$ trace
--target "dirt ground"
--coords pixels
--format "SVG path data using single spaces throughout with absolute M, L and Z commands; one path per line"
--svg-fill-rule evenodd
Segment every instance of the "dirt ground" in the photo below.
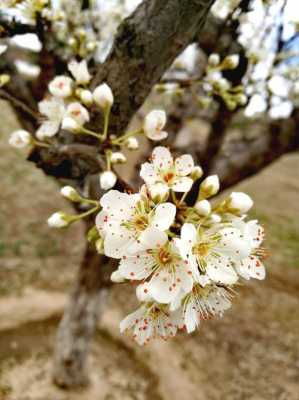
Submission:
M 129 288 L 114 286 L 94 341 L 90 361 L 91 386 L 86 390 L 73 392 L 59 390 L 50 383 L 51 355 L 56 328 L 66 302 L 84 246 L 81 224 L 73 226 L 64 234 L 48 229 L 45 218 L 58 209 L 70 210 L 70 206 L 59 196 L 56 184 L 27 162 L 23 154 L 12 149 L 7 144 L 8 133 L 17 126 L 7 107 L 1 102 L 1 114 L 5 116 L 6 124 L 0 127 L 0 179 L 1 183 L 0 224 L 0 400 L 208 400 L 299 400 L 299 255 L 299 154 L 287 156 L 240 186 L 255 198 L 255 215 L 264 223 L 267 232 L 266 243 L 270 253 L 267 263 L 267 280 L 241 287 L 231 310 L 221 319 L 204 323 L 196 333 L 188 336 L 183 334 L 168 342 L 156 341 L 141 349 L 126 337 L 119 335 L 118 323 L 134 306 L 134 298 Z

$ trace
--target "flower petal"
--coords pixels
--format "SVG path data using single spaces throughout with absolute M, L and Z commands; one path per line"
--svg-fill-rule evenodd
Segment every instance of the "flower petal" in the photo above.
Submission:
M 152 140 L 155 141 L 159 141 L 163 140 L 167 138 L 168 134 L 166 131 L 150 131 L 147 133 L 147 137 Z
M 250 241 L 245 238 L 238 229 L 232 228 L 225 228 L 220 232 L 221 236 L 221 239 L 217 247 L 220 252 L 221 253 L 231 257 L 232 259 L 236 259 L 240 260 L 248 257 L 252 249 Z
M 193 224 L 189 223 L 186 223 L 182 226 L 181 231 L 181 239 L 186 242 L 186 245 L 189 244 L 189 247 L 193 248 L 192 247 L 194 244 L 196 240 L 197 233 L 196 228 Z
M 193 184 L 193 180 L 191 178 L 185 177 L 177 177 L 171 187 L 173 191 L 178 192 L 188 192 L 191 188 Z
M 256 257 L 252 255 L 241 261 L 236 266 L 237 271 L 243 278 L 247 279 L 254 278 L 260 280 L 266 279 L 265 278 L 266 274 L 265 268 L 261 261 Z
M 143 180 L 148 184 L 153 184 L 157 182 L 159 180 L 154 168 L 154 166 L 150 163 L 147 162 L 141 165 L 140 175 Z
M 228 257 L 224 257 L 218 258 L 214 257 L 210 257 L 208 261 L 207 259 L 206 273 L 211 280 L 217 283 L 228 285 L 236 283 L 238 279 L 238 276 L 235 271 L 231 265 Z
M 130 256 L 124 255 L 120 262 L 119 267 L 119 271 L 122 276 L 127 279 L 134 280 L 139 280 L 146 279 L 152 272 L 152 266 L 154 262 L 151 255 L 145 252 L 141 252 L 134 256 Z
M 173 165 L 173 159 L 170 152 L 167 148 L 162 146 L 157 146 L 159 147 L 155 147 L 152 153 L 152 159 L 155 170 L 166 170 L 172 167 Z
M 162 231 L 168 230 L 174 221 L 176 213 L 176 207 L 174 204 L 170 203 L 162 203 L 156 207 L 154 214 L 154 216 L 151 222 L 151 226 L 152 226 Z
M 107 257 L 117 258 L 117 259 L 122 257 L 127 254 L 129 247 L 134 243 L 134 239 L 125 228 L 119 227 L 117 231 L 113 232 L 107 230 L 104 243 L 104 252 Z
M 193 159 L 191 155 L 186 154 L 179 157 L 175 160 L 175 168 L 178 176 L 185 176 L 190 174 L 192 171 L 194 167 L 194 163 Z

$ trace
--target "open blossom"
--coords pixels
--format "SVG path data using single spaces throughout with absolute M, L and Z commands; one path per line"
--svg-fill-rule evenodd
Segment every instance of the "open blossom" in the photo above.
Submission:
M 68 68 L 71 73 L 75 79 L 77 84 L 81 84 L 83 85 L 88 84 L 91 79 L 91 75 L 89 73 L 87 65 L 86 60 L 83 60 L 80 62 L 75 61 L 77 60 L 73 60 L 68 64 Z
M 65 114 L 65 106 L 63 100 L 56 98 L 52 97 L 41 101 L 38 105 L 40 113 L 45 117 L 46 117 L 38 129 L 36 135 L 38 139 L 42 140 L 46 137 L 53 137 L 59 130 L 62 121 Z
M 134 280 L 148 280 L 147 290 L 154 300 L 160 303 L 170 303 L 176 300 L 176 298 L 191 291 L 193 285 L 192 272 L 189 265 L 189 262 L 182 259 L 173 242 L 168 243 L 166 236 L 163 241 L 157 242 L 155 248 L 138 252 L 131 255 L 128 254 L 123 256 L 120 262 L 119 271 L 124 278 Z
M 154 304 L 152 305 L 143 305 L 134 312 L 130 314 L 120 322 L 120 331 L 124 332 L 129 330 L 133 330 L 133 337 L 139 345 L 143 345 L 149 342 L 153 338 L 158 338 L 167 339 L 175 336 L 179 327 L 178 322 L 177 314 L 169 312 L 167 309 Z
M 168 135 L 168 133 L 164 131 L 163 130 L 165 126 L 166 122 L 166 115 L 165 111 L 161 110 L 153 110 L 145 117 L 144 126 L 144 132 L 147 137 L 152 140 L 157 141 L 165 139 Z
M 167 190 L 171 189 L 176 192 L 188 192 L 191 188 L 193 184 L 193 180 L 188 176 L 192 171 L 194 167 L 194 162 L 191 156 L 186 154 L 179 157 L 174 160 L 173 159 L 169 150 L 165 147 L 160 146 L 154 149 L 151 157 L 152 161 L 151 163 L 147 162 L 142 165 L 140 175 L 147 185 L 150 186 L 161 182 Z
M 231 307 L 231 295 L 229 291 L 224 288 L 215 286 L 206 286 L 204 288 L 197 284 L 193 288 L 192 292 L 183 300 L 182 311 L 182 316 L 187 332 L 190 333 L 194 331 L 199 325 L 201 320 L 205 320 L 215 316 L 222 316 L 224 312 Z
M 16 131 L 15 131 L 10 135 L 9 142 L 10 145 L 16 148 L 24 148 L 30 146 L 30 145 L 32 142 L 32 137 L 30 133 L 25 130 L 18 130 Z
M 239 261 L 249 256 L 251 249 L 249 241 L 245 239 L 239 230 L 235 228 L 218 228 L 212 227 L 204 232 L 198 231 L 193 224 L 185 223 L 181 230 L 181 238 L 175 241 L 181 252 L 182 257 L 190 262 L 197 275 L 197 279 L 200 283 L 200 275 L 205 273 L 211 281 L 222 284 L 234 284 L 238 280 L 238 276 L 232 264 L 234 260 Z
M 122 193 L 116 190 L 111 190 L 101 198 L 100 203 L 102 207 L 102 211 L 98 214 L 96 221 L 97 226 L 102 237 L 104 237 L 104 249 L 107 256 L 114 258 L 120 258 L 129 253 L 152 248 L 157 246 L 157 243 L 163 243 L 167 240 L 167 236 L 165 232 L 172 224 L 175 218 L 176 208 L 172 203 L 163 203 L 152 209 L 148 205 L 146 200 L 138 194 L 131 195 L 126 193 Z
M 69 97 L 72 93 L 73 89 L 73 80 L 69 77 L 62 75 L 58 76 L 57 76 L 48 84 L 49 92 L 54 96 L 60 98 L 65 98 Z
M 71 102 L 67 107 L 65 115 L 75 120 L 79 126 L 83 126 L 85 123 L 89 121 L 89 114 L 86 108 L 83 106 L 78 102 Z

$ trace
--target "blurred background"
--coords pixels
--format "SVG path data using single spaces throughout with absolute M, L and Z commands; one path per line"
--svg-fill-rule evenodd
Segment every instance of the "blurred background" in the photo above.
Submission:
M 273 135 L 282 123 L 291 132 L 298 132 L 298 97 L 293 96 L 291 85 L 285 94 L 286 85 L 296 84 L 298 75 L 289 75 L 289 70 L 298 68 L 298 57 L 293 54 L 298 45 L 296 26 L 299 18 L 297 5 L 289 1 L 284 14 L 279 14 L 284 2 L 276 1 L 278 11 L 268 9 L 273 30 L 268 30 L 267 39 L 272 34 L 281 41 L 280 46 L 293 52 L 285 62 L 270 62 L 267 57 L 256 63 L 248 84 L 248 101 L 244 110 L 231 110 L 228 124 L 220 128 L 226 132 L 213 163 L 207 162 L 203 153 L 212 131 L 223 116 L 217 107 L 211 115 L 204 112 L 198 116 L 192 107 L 184 116 L 180 114 L 190 102 L 190 92 L 176 100 L 158 92 L 153 93 L 145 106 L 138 114 L 142 117 L 151 106 L 163 105 L 170 114 L 170 134 L 177 129 L 180 133 L 172 144 L 174 135 L 170 135 L 170 143 L 179 151 L 189 148 L 211 171 L 215 171 L 223 178 L 224 186 L 236 191 L 246 191 L 256 202 L 250 217 L 260 219 L 266 231 L 265 246 L 269 255 L 265 261 L 267 276 L 265 281 L 254 281 L 240 287 L 232 308 L 220 319 L 203 322 L 198 331 L 190 335 L 182 334 L 167 342 L 156 340 L 144 347 L 139 347 L 127 337 L 119 334 L 119 321 L 136 307 L 135 293 L 129 285 L 113 285 L 93 342 L 89 365 L 91 384 L 87 389 L 65 391 L 53 386 L 50 374 L 56 330 L 62 315 L 85 249 L 84 226 L 77 222 L 64 232 L 52 230 L 46 224 L 47 217 L 57 210 L 73 211 L 71 205 L 59 195 L 59 187 L 55 179 L 46 175 L 27 160 L 24 152 L 10 148 L 8 144 L 9 134 L 20 126 L 14 111 L 7 102 L 0 102 L 0 318 L 0 400 L 212 400 L 299 400 L 299 394 L 299 166 L 298 141 L 294 145 L 288 135 L 278 135 L 279 141 L 270 146 Z M 198 67 L 196 51 L 190 47 L 165 79 L 181 78 Z M 145 141 L 136 156 L 130 156 L 130 164 L 122 173 L 129 179 L 134 178 L 136 164 L 148 154 Z M 248 42 L 257 36 L 250 29 L 250 23 L 245 21 L 237 44 L 252 49 Z M 230 11 L 220 2 L 214 12 L 215 18 L 226 19 Z M 255 1 L 254 14 L 250 18 L 257 21 L 261 2 Z M 265 47 L 265 53 L 270 49 L 277 53 L 273 37 Z M 273 83 L 269 85 L 271 78 L 278 75 L 288 80 Z M 110 30 L 101 52 L 109 48 Z M 285 141 L 292 144 L 281 152 L 277 151 Z M 28 65 L 21 64 L 22 73 L 28 76 Z M 226 77 L 233 82 L 241 79 L 236 74 Z M 219 51 L 228 50 L 225 37 Z M 206 37 L 202 37 L 207 49 L 211 44 Z M 291 19 L 297 13 L 297 22 Z M 137 5 L 136 0 L 128 12 Z M 275 19 L 277 13 L 284 18 Z M 137 116 L 135 124 L 141 123 Z

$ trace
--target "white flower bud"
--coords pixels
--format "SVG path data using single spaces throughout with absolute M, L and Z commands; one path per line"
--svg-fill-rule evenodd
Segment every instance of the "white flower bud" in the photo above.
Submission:
M 6 45 L 0 45 L 0 55 L 4 53 L 7 49 L 8 46 Z
M 194 180 L 196 180 L 202 177 L 203 173 L 203 171 L 201 167 L 199 166 L 194 166 L 190 175 L 190 177 Z
M 24 130 L 16 130 L 18 131 L 14 131 L 10 136 L 9 141 L 8 141 L 10 145 L 16 148 L 23 148 L 27 147 L 31 145 L 33 141 L 31 134 L 28 131 Z
M 96 48 L 97 47 L 97 43 L 94 41 L 89 41 L 86 46 L 86 48 L 89 52 L 93 52 Z
M 207 200 L 201 200 L 196 202 L 195 206 L 194 206 L 197 211 L 199 215 L 204 216 L 206 216 L 210 214 L 211 212 L 211 205 L 209 201 Z
M 224 68 L 231 69 L 235 69 L 239 64 L 240 58 L 238 54 L 233 54 L 235 55 L 230 55 L 225 58 L 222 64 Z
M 150 288 L 148 283 L 146 281 L 145 283 L 138 285 L 136 289 L 136 295 L 139 301 L 144 302 L 148 302 L 153 300 L 152 296 L 150 294 Z
M 81 201 L 81 198 L 78 193 L 73 187 L 69 186 L 65 186 L 61 188 L 60 192 L 62 196 L 74 202 L 78 202 Z
M 93 96 L 91 91 L 87 90 L 82 90 L 80 93 L 80 99 L 84 105 L 89 106 L 93 103 Z
M 71 73 L 75 79 L 77 84 L 81 84 L 84 85 L 90 82 L 91 76 L 89 73 L 87 65 L 86 60 L 82 60 L 81 62 L 77 62 L 76 60 L 72 60 L 68 65 L 68 68 Z
M 100 185 L 102 189 L 107 190 L 113 188 L 116 183 L 117 179 L 117 176 L 111 171 L 106 171 L 100 174 Z
M 208 64 L 211 66 L 215 67 L 219 65 L 220 61 L 220 56 L 218 54 L 214 53 L 210 54 L 210 55 L 208 59 Z
M 157 183 L 148 186 L 148 191 L 151 198 L 154 202 L 163 202 L 167 200 L 169 195 L 169 189 L 167 185 L 162 183 Z
M 79 132 L 81 128 L 79 124 L 78 124 L 76 120 L 70 117 L 66 117 L 64 118 L 63 118 L 61 127 L 64 129 L 74 133 Z
M 143 129 L 146 136 L 150 139 L 156 141 L 165 139 L 168 135 L 168 133 L 164 131 L 163 130 L 166 124 L 166 115 L 165 111 L 161 110 L 153 110 L 145 117 Z
M 221 77 L 223 78 L 221 78 L 217 81 L 217 85 L 221 88 L 221 90 L 225 91 L 229 89 L 231 85 L 229 81 L 225 78 Z
M 120 163 L 124 163 L 128 160 L 127 159 L 123 153 L 119 152 L 115 152 L 113 153 L 112 153 L 110 157 L 111 163 L 115 164 Z
M 137 150 L 139 147 L 139 143 L 136 137 L 131 137 L 127 139 L 125 143 L 126 147 L 130 150 Z
M 215 213 L 214 213 L 212 214 L 211 214 L 210 218 L 210 222 L 214 224 L 219 223 L 220 223 L 222 219 L 221 220 L 221 216 Z
M 73 84 L 73 80 L 70 78 L 66 76 L 57 76 L 50 82 L 48 86 L 49 90 L 52 95 L 60 98 L 64 98 L 69 97 L 72 93 Z
M 67 215 L 62 212 L 56 212 L 50 216 L 47 222 L 50 227 L 58 228 L 62 228 L 68 226 L 69 223 L 66 216 Z
M 93 98 L 95 103 L 100 106 L 104 110 L 109 108 L 113 105 L 114 99 L 113 94 L 110 87 L 105 83 L 104 83 L 96 87 L 96 88 L 93 93 Z
M 241 93 L 242 94 L 238 94 L 235 98 L 238 103 L 238 104 L 242 105 L 246 105 L 247 101 L 248 100 L 246 95 Z
M 110 281 L 117 283 L 121 283 L 125 281 L 125 279 L 120 273 L 118 270 L 115 270 L 111 275 L 110 279 L 112 280 Z
M 211 175 L 204 179 L 200 186 L 200 194 L 204 196 L 205 197 L 209 197 L 215 195 L 219 190 L 220 186 L 219 179 L 217 175 Z
M 234 211 L 235 210 L 240 213 L 243 214 L 247 213 L 251 208 L 253 206 L 253 202 L 251 198 L 246 193 L 240 192 L 232 192 L 227 200 L 227 206 L 230 210 Z

